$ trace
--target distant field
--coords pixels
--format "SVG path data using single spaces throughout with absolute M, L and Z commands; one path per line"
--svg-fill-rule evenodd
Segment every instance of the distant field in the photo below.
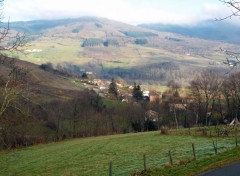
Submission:
M 197 158 L 205 158 L 213 155 L 214 151 L 212 145 L 212 139 L 203 137 L 181 136 L 168 136 L 160 135 L 159 132 L 147 132 L 145 133 L 127 134 L 79 139 L 71 140 L 55 143 L 14 150 L 15 151 L 3 152 L 0 153 L 0 175 L 16 175 L 20 176 L 41 175 L 57 176 L 62 175 L 83 175 L 87 176 L 100 175 L 108 175 L 108 164 L 111 159 L 113 163 L 113 175 L 128 175 L 136 171 L 140 171 L 143 167 L 143 155 L 146 154 L 147 158 L 147 167 L 154 168 L 168 163 L 168 158 L 167 154 L 169 149 L 172 149 L 174 162 L 177 163 L 181 160 L 191 159 L 192 157 L 191 143 L 195 143 L 196 148 Z M 220 152 L 225 150 L 234 146 L 234 140 L 231 138 L 223 138 L 218 140 L 218 147 Z
M 179 61 L 184 63 L 188 63 L 194 66 L 208 66 L 209 59 L 204 57 L 196 56 L 187 56 L 183 54 L 177 54 L 158 47 L 141 46 L 139 45 L 129 44 L 125 46 L 117 47 L 99 47 L 85 48 L 81 47 L 83 41 L 82 39 L 66 38 L 43 37 L 29 43 L 28 44 L 27 49 L 30 50 L 36 49 L 41 51 L 37 52 L 29 52 L 25 55 L 17 55 L 23 60 L 28 61 L 36 64 L 40 64 L 49 62 L 57 64 L 57 63 L 68 62 L 77 65 L 81 66 L 90 62 L 94 59 L 101 61 L 101 65 L 102 63 L 104 68 L 127 68 L 139 66 L 145 66 L 151 64 L 173 61 Z M 211 56 L 215 59 L 215 57 Z
M 23 60 L 31 62 L 36 64 L 40 64 L 49 62 L 54 63 L 58 63 L 67 62 L 78 65 L 82 65 L 92 60 L 89 58 L 83 57 L 79 57 L 80 53 L 84 51 L 81 47 L 82 42 L 78 40 L 68 39 L 60 39 L 62 38 L 56 39 L 45 38 L 40 40 L 40 39 L 28 44 L 30 46 L 26 48 L 29 50 L 35 50 L 33 49 L 41 50 L 38 52 L 29 52 L 25 55 L 20 55 L 19 57 Z

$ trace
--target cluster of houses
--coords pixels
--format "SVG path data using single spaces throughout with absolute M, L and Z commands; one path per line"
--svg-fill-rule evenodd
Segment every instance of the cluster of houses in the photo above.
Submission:
M 108 95 L 108 89 L 111 82 L 110 81 L 106 81 L 99 79 L 82 79 L 81 82 L 82 83 L 86 86 L 91 86 L 93 90 L 95 90 L 100 96 L 107 97 Z M 116 83 L 119 90 L 119 100 L 123 101 L 124 102 L 128 102 L 132 97 L 133 86 L 126 87 L 119 83 Z M 144 90 L 143 93 L 143 99 L 146 101 L 153 102 L 157 102 L 161 103 L 163 99 L 163 95 L 161 92 L 159 93 L 155 91 Z
M 143 96 L 143 100 L 151 103 L 155 103 L 164 104 L 165 107 L 169 107 L 169 111 L 174 113 L 177 110 L 183 111 L 186 110 L 194 110 L 195 108 L 192 97 L 184 97 L 175 96 L 170 92 L 164 92 L 164 93 L 151 90 L 151 91 L 147 90 L 143 90 L 145 91 L 142 91 Z M 112 83 L 110 81 L 106 81 L 99 79 L 82 79 L 81 81 L 84 85 L 88 85 L 96 92 L 101 96 L 104 97 L 111 97 L 108 91 L 110 83 Z M 119 94 L 118 99 L 123 102 L 130 102 L 132 98 L 132 94 L 134 87 L 132 86 L 124 86 L 120 83 L 116 83 L 119 91 Z M 152 110 L 150 110 L 146 112 L 145 116 L 145 120 L 151 120 L 149 121 L 157 122 L 161 121 L 161 119 L 158 114 L 158 113 Z M 237 118 L 233 120 L 231 124 L 240 124 L 240 123 Z
M 191 97 L 185 98 L 187 97 L 183 98 L 178 96 L 172 96 L 174 95 L 170 92 L 163 92 L 165 93 L 154 91 L 145 90 L 141 93 L 143 93 L 143 100 L 152 103 L 159 103 L 163 104 L 167 107 L 169 107 L 169 111 L 172 112 L 176 112 L 176 110 L 181 110 L 194 109 L 193 104 Z M 90 88 L 99 94 L 100 96 L 105 97 L 111 97 L 108 91 L 109 87 L 109 86 L 111 82 L 99 79 L 82 79 L 81 81 L 85 86 Z M 133 86 L 124 86 L 120 83 L 116 83 L 119 91 L 119 94 L 118 99 L 123 102 L 130 102 L 132 98 Z M 152 110 L 150 110 L 146 112 L 145 117 L 145 121 L 149 120 L 154 122 L 158 122 L 162 120 L 161 119 L 158 114 L 158 113 Z M 240 123 L 237 119 L 235 121 L 231 123 Z
M 30 50 L 32 49 L 28 49 L 24 51 L 26 52 L 24 53 L 37 53 L 42 52 L 42 49 L 34 49 Z

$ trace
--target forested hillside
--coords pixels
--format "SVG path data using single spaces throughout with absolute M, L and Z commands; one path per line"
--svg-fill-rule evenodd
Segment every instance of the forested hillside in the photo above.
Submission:
M 19 58 L 39 65 L 51 62 L 55 68 L 59 65 L 64 66 L 69 65 L 73 65 L 79 68 L 78 70 L 84 70 L 95 73 L 99 78 L 109 78 L 113 76 L 121 77 L 130 81 L 137 79 L 144 82 L 158 81 L 163 84 L 167 84 L 168 78 L 181 80 L 182 84 L 187 85 L 187 81 L 193 76 L 195 70 L 200 70 L 207 67 L 213 67 L 217 66 L 223 68 L 223 61 L 225 58 L 225 54 L 220 52 L 219 48 L 222 48 L 235 51 L 238 46 L 236 45 L 213 41 L 194 38 L 172 33 L 155 31 L 102 18 L 92 17 L 83 17 L 77 19 L 55 20 L 50 21 L 46 20 L 25 22 L 16 22 L 11 24 L 11 27 L 16 30 L 26 32 L 30 47 L 24 51 L 28 55 L 18 55 Z M 166 65 L 176 65 L 170 69 Z
M 159 24 L 144 24 L 138 25 L 145 28 L 159 31 L 164 32 L 169 32 L 178 34 L 191 37 L 217 41 L 224 42 L 226 42 L 234 44 L 240 44 L 239 39 L 240 31 L 239 33 L 240 26 L 237 24 L 232 24 L 232 23 L 220 20 L 219 21 L 215 20 L 210 20 L 212 21 L 204 21 L 196 24 L 190 25 L 179 25 Z

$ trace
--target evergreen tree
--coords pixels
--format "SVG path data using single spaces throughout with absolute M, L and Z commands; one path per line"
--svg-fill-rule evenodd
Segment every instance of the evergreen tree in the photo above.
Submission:
M 83 79 L 87 79 L 88 77 L 87 73 L 83 73 L 82 76 Z
M 140 85 L 136 85 L 136 83 L 134 83 L 133 93 L 132 94 L 133 98 L 137 101 L 139 101 L 143 99 L 143 93 L 142 93 Z
M 116 96 L 117 98 L 118 94 L 117 85 L 114 79 L 112 79 L 112 81 L 109 86 L 109 90 L 108 90 L 110 94 L 112 94 Z

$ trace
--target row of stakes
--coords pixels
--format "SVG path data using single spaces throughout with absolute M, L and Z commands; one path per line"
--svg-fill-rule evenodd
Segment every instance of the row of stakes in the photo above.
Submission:
M 171 150 L 169 150 L 168 153 L 169 158 L 169 162 L 170 166 L 173 166 L 173 160 Z M 143 166 L 145 172 L 147 169 L 146 159 L 146 155 L 144 153 L 143 158 Z M 196 156 L 195 147 L 194 143 L 192 143 L 192 150 L 193 156 L 193 160 L 196 160 Z M 214 141 L 213 139 L 212 141 L 215 154 L 217 154 L 217 140 Z M 110 161 L 109 166 L 109 176 L 112 176 L 112 161 Z M 235 142 L 237 148 L 238 145 L 237 136 L 235 136 Z
M 169 163 L 172 167 L 173 165 L 173 160 L 171 151 L 169 149 L 168 153 L 169 159 Z M 144 171 L 148 170 L 147 169 L 146 159 L 146 155 L 144 153 L 143 157 Z M 193 160 L 196 160 L 195 146 L 193 142 L 192 144 L 193 156 Z M 112 161 L 110 161 L 109 164 L 109 176 L 112 176 Z

